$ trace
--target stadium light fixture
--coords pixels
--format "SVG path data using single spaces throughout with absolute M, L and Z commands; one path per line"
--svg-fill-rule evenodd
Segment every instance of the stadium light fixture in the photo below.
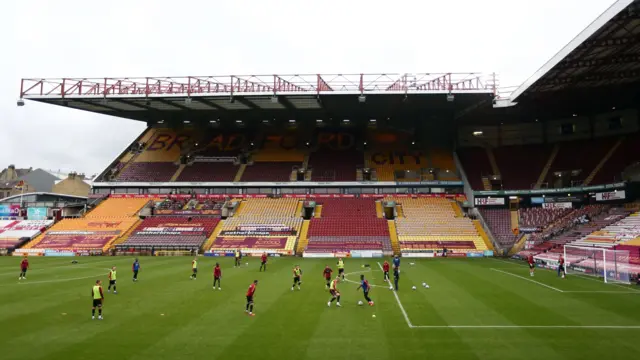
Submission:
M 297 120 L 291 119 L 288 121 L 290 124 L 294 124 L 296 121 Z
M 376 119 L 370 119 L 369 122 L 372 123 L 376 123 Z
M 367 146 L 367 142 L 366 141 L 362 144 L 365 146 Z
M 415 145 L 415 141 L 413 141 L 412 140 L 411 145 Z
M 316 123 L 321 123 L 324 121 L 321 119 L 316 119 Z
M 483 131 L 473 131 L 473 136 L 481 136 L 483 135 Z
M 577 117 L 578 115 L 574 113 L 575 114 L 572 114 L 573 117 Z
M 451 93 L 448 93 L 446 96 L 447 101 L 449 102 L 453 102 L 455 100 L 455 96 Z
M 243 121 L 241 120 L 236 120 L 235 122 L 238 124 L 242 124 Z
M 616 107 L 614 106 L 613 105 L 612 110 L 616 110 Z
M 345 119 L 344 118 L 343 123 L 350 123 L 350 120 L 349 119 Z
M 274 95 L 271 98 L 271 103 L 278 103 L 278 96 Z
M 18 99 L 17 102 L 17 106 L 21 107 L 25 105 L 25 103 L 23 99 Z
M 183 123 L 185 124 L 189 124 L 192 123 L 188 120 L 184 120 Z
M 358 97 L 358 101 L 361 103 L 365 103 L 366 101 L 366 96 L 362 94 L 359 96 Z
M 159 119 L 158 124 L 164 124 L 165 121 L 164 120 L 160 120 Z
M 269 120 L 267 119 L 265 119 L 263 120 L 262 121 L 263 124 L 268 124 L 269 122 Z
M 192 103 L 192 99 L 190 97 L 186 97 L 188 98 L 185 98 L 185 104 L 189 105 L 190 104 Z

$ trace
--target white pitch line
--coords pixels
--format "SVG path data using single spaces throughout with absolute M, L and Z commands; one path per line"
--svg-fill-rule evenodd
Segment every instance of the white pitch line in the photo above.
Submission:
M 98 274 L 100 275 L 96 275 L 81 277 L 71 278 L 59 279 L 51 280 L 35 281 L 31 281 L 25 280 L 22 282 L 20 282 L 12 284 L 6 284 L 0 285 L 0 286 L 4 287 L 9 286 L 25 285 L 29 285 L 45 283 L 50 283 L 63 282 L 72 281 L 91 278 L 97 278 L 104 275 L 105 274 Z
M 581 290 L 571 291 L 566 291 L 565 289 L 564 293 L 601 293 L 620 294 L 636 294 L 637 296 L 638 292 L 636 291 L 617 291 L 613 290 L 609 291 L 601 291 L 595 290 L 593 291 L 589 290 L 585 290 L 579 291 Z
M 545 287 L 553 290 L 559 292 L 563 293 L 564 291 L 560 289 L 551 286 L 531 279 L 505 271 L 499 270 L 500 269 L 491 268 L 492 271 L 496 271 L 505 274 L 525 280 Z
M 395 297 L 401 311 L 404 317 L 409 328 L 414 328 L 401 302 L 397 293 L 398 292 L 394 290 L 393 293 Z M 381 270 L 383 270 L 382 266 L 378 261 L 377 263 Z
M 344 276 L 344 280 L 350 283 L 359 284 L 361 284 L 360 283 L 356 281 L 350 280 L 347 277 L 348 275 L 364 273 L 368 273 L 371 272 L 372 274 L 372 270 L 370 268 L 369 270 L 361 271 L 357 271 L 349 273 L 345 273 Z M 377 285 L 373 284 L 370 284 L 370 286 L 375 287 L 385 287 L 386 289 L 386 286 Z
M 640 326 L 633 325 L 629 326 L 621 325 L 552 325 L 413 325 L 412 328 L 433 329 L 628 329 L 640 329 Z
M 581 274 L 576 273 L 572 273 L 567 276 L 575 277 L 581 279 L 593 281 L 603 284 L 603 280 Z M 513 265 L 519 267 L 526 266 L 523 264 L 511 261 L 493 258 L 489 259 Z M 627 291 L 640 293 L 640 290 L 635 289 L 616 283 L 610 285 L 612 285 L 626 289 Z M 547 269 L 541 268 L 543 270 L 554 271 L 551 269 Z M 600 292 L 598 291 L 592 291 L 595 292 Z

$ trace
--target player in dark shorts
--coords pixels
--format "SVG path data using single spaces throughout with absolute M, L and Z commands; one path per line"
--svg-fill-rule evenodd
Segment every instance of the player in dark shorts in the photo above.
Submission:
M 371 288 L 370 284 L 368 282 L 365 278 L 364 274 L 360 275 L 361 282 L 357 289 L 358 291 L 361 287 L 363 290 L 363 294 L 365 299 L 368 303 L 370 306 L 374 306 L 374 303 L 369 296 L 369 292 Z
M 264 268 L 264 271 L 266 271 L 267 259 L 267 254 L 266 252 L 261 255 L 261 265 L 259 271 L 262 272 Z
M 95 311 L 97 307 L 99 314 L 98 320 L 102 320 L 102 306 L 104 297 L 101 280 L 97 280 L 94 286 L 93 286 L 91 294 L 92 298 L 92 319 L 95 319 Z
M 297 284 L 298 290 L 300 290 L 302 271 L 299 265 L 296 265 L 293 270 L 293 284 L 291 290 L 292 292 Z
M 558 276 L 564 278 L 565 278 L 565 260 L 563 256 L 561 255 L 559 259 L 559 263 L 557 271 Z
M 254 303 L 253 299 L 258 281 L 259 280 L 254 280 L 254 282 L 250 285 L 246 294 L 246 299 L 247 301 L 246 308 L 245 312 L 250 316 L 254 316 L 253 309 Z
M 330 265 L 326 265 L 325 269 L 323 271 L 323 277 L 324 277 L 326 281 L 326 286 L 328 290 L 331 284 L 332 274 L 333 270 L 328 266 Z
M 216 263 L 215 267 L 214 268 L 214 275 L 213 288 L 215 291 L 216 287 L 216 283 L 218 287 L 218 290 L 221 290 L 221 269 L 219 263 Z
M 530 276 L 534 276 L 535 264 L 532 254 L 528 256 L 528 261 L 530 272 Z
M 26 255 L 22 260 L 20 264 L 20 267 L 21 271 L 19 276 L 19 280 L 23 280 L 26 279 L 26 274 L 29 267 L 28 257 L 27 259 Z

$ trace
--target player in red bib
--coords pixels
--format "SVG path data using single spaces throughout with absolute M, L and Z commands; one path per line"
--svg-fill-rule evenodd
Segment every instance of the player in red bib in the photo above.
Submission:
M 263 267 L 265 272 L 266 271 L 267 259 L 267 254 L 266 252 L 261 255 L 261 261 L 260 272 L 263 271 Z
M 528 261 L 530 272 L 530 276 L 534 277 L 534 273 L 535 265 L 533 255 L 529 255 L 528 257 Z
M 214 277 L 213 286 L 214 291 L 216 288 L 216 282 L 218 286 L 218 290 L 221 290 L 221 284 L 220 286 L 221 276 L 221 269 L 219 263 L 216 263 L 213 273 Z
M 258 285 L 258 280 L 254 280 L 254 282 L 250 285 L 246 294 L 246 299 L 247 301 L 246 308 L 245 312 L 250 316 L 254 316 L 253 309 L 254 303 L 253 299 L 256 289 L 257 283 Z
M 564 278 L 565 278 L 565 260 L 563 256 L 561 255 L 559 259 L 559 263 L 557 271 L 558 276 Z
M 326 285 L 327 289 L 329 288 L 331 284 L 332 272 L 333 272 L 329 265 L 326 265 L 325 269 L 323 271 L 323 276 L 326 281 Z
M 390 280 L 389 275 L 390 268 L 390 264 L 385 260 L 383 264 L 383 269 L 384 281 L 387 282 Z
M 29 268 L 29 262 L 27 257 L 25 256 L 22 260 L 20 264 L 20 268 L 21 270 L 19 278 L 19 280 L 26 279 L 26 273 Z

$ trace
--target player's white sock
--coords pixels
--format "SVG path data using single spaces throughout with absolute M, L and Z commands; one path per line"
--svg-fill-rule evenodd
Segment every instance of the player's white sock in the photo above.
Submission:
M 338 302 L 335 304 L 339 307 L 341 307 L 341 304 Z
M 329 302 L 327 304 L 329 308 L 331 306 L 331 302 Z
M 92 316 L 92 320 L 96 319 L 95 318 L 95 316 Z
M 221 290 L 220 286 L 219 288 L 218 286 L 218 290 Z

